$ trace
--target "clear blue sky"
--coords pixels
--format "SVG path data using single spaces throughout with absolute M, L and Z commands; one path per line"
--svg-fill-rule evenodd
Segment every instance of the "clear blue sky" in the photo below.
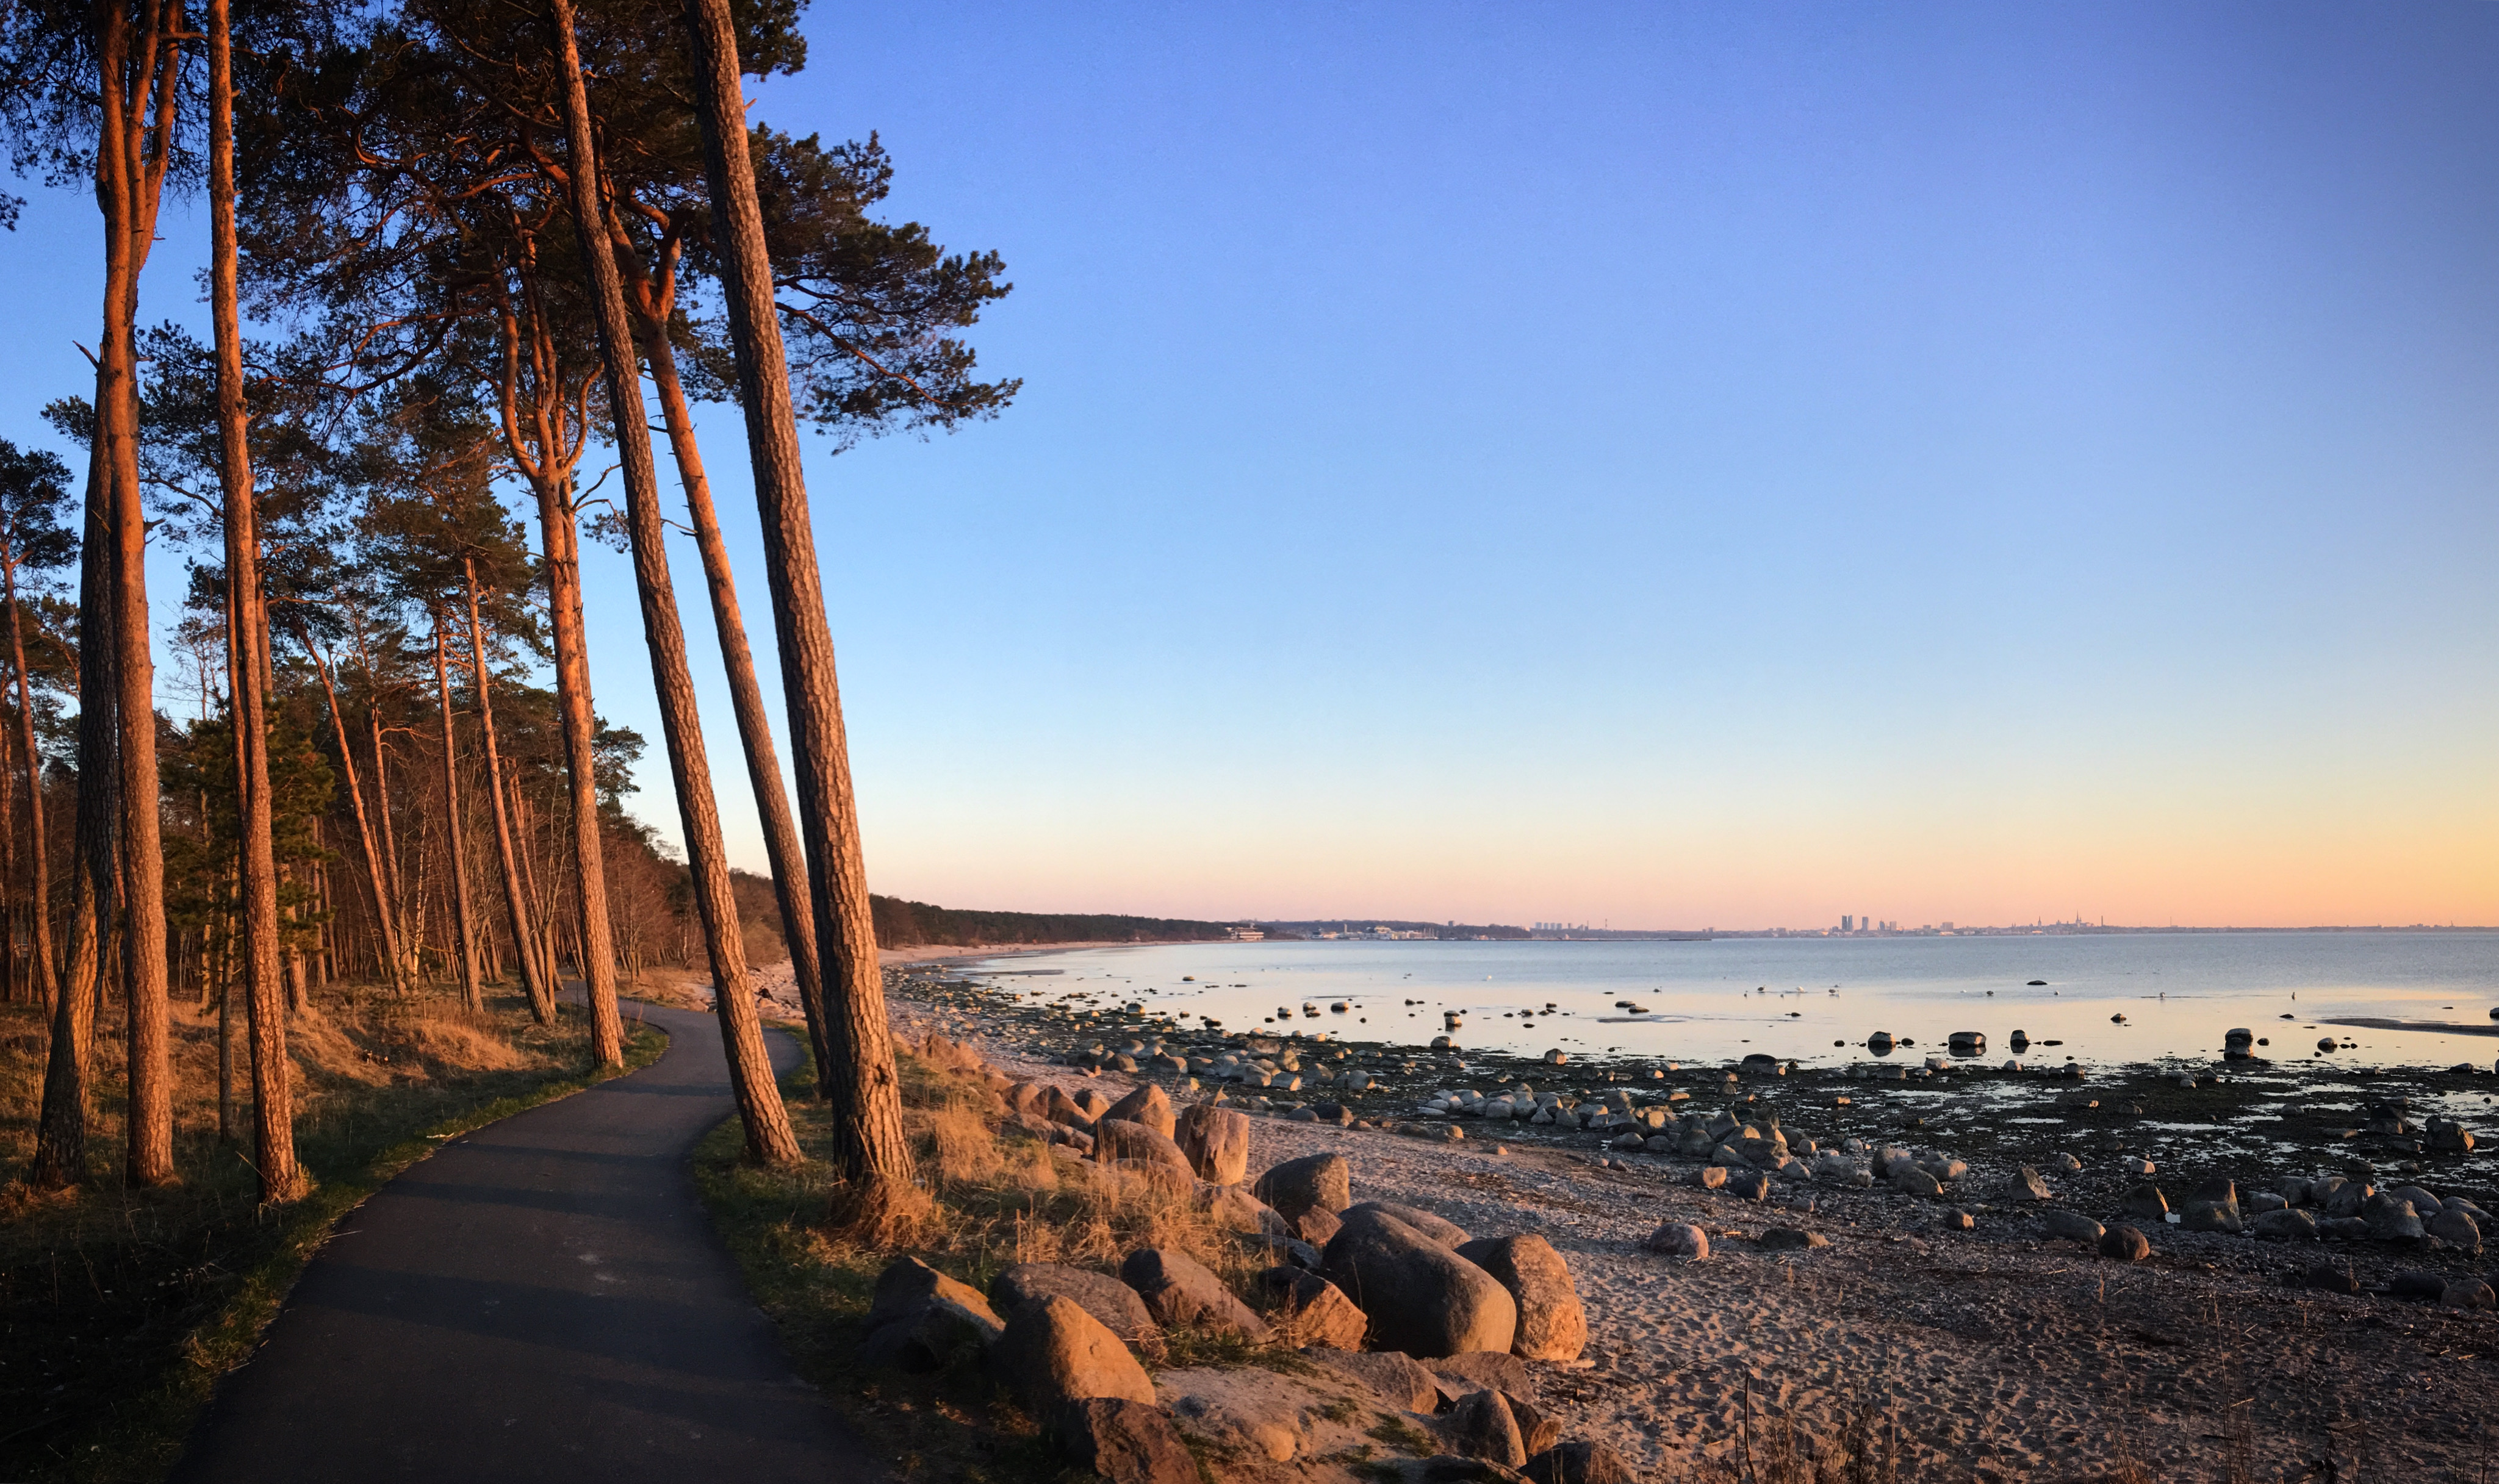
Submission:
M 2499 418 L 2499 6 L 820 6 L 809 72 L 761 89 L 760 117 L 839 139 L 880 130 L 899 169 L 892 207 L 957 246 L 1000 249 L 1019 287 L 976 337 L 986 366 L 1027 381 L 1004 419 L 952 437 L 818 457 L 811 471 L 876 888 L 955 905 L 1279 917 L 1340 913 L 1682 925 L 2106 917 L 2113 921 L 2499 921 L 2492 491 Z M 16 350 L 0 371 L 0 433 L 42 439 L 34 406 L 82 383 L 96 303 L 92 207 L 43 192 L 11 241 Z M 625 563 L 595 558 L 594 667 L 600 710 L 658 738 Z M 202 221 L 170 216 L 146 309 L 191 319 Z M 753 601 L 763 600 L 734 418 L 705 424 Z M 673 827 L 664 763 L 653 757 L 638 808 Z M 717 761 L 735 758 L 724 695 L 705 693 Z M 760 864 L 748 805 L 730 797 L 740 852 Z

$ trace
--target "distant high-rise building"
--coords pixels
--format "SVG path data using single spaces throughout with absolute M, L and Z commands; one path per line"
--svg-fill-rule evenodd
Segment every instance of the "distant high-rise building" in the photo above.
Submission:
M 1855 919 L 1849 915 L 1843 915 L 1841 919 L 1840 928 L 1842 932 L 1854 931 Z

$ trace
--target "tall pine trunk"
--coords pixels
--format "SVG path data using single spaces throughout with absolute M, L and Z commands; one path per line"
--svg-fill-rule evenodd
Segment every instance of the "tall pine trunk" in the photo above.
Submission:
M 300 968 L 282 943 L 274 844 L 275 802 L 266 733 L 272 667 L 266 601 L 262 592 L 256 500 L 248 444 L 239 311 L 232 113 L 232 57 L 227 0 L 209 0 L 211 125 L 211 284 L 228 583 L 231 716 L 238 740 L 238 811 L 245 1000 L 252 1080 L 256 1169 L 263 1202 L 292 1201 L 308 1186 L 294 1153 L 286 977 L 295 979 L 294 1002 L 302 1003 Z M 147 813 L 155 813 L 151 786 Z M 130 912 L 142 911 L 135 894 Z
M 46 1076 L 29 1181 L 39 1187 L 77 1185 L 85 1179 L 87 1097 L 94 1021 L 105 960 L 103 940 L 115 916 L 118 892 L 117 810 L 114 667 L 117 647 L 113 641 L 112 551 L 107 534 L 106 481 L 99 451 L 91 456 L 81 551 L 79 665 L 81 707 L 77 736 L 79 771 L 74 827 L 77 873 L 73 881 L 67 958 L 52 1015 Z
M 805 492 L 798 437 L 751 160 L 729 0 L 686 0 L 693 75 L 721 258 L 720 268 L 749 440 L 797 776 L 800 836 L 807 850 L 832 1048 L 831 1083 L 837 1168 L 855 1186 L 861 1212 L 870 1216 L 900 1197 L 912 1173 L 875 938 L 831 642 Z
M 499 742 L 494 720 L 484 637 L 473 559 L 464 559 L 468 621 L 473 661 L 473 679 L 486 762 L 486 790 L 491 799 L 499 860 L 513 947 L 535 1018 L 541 1026 L 554 1024 L 556 997 L 553 984 L 545 977 L 545 965 L 534 949 L 536 929 L 516 859 L 511 823 L 503 792 Z
M 152 29 L 133 36 L 122 4 L 107 3 L 99 53 L 104 87 L 99 102 L 98 192 L 109 239 L 95 438 L 106 479 L 108 527 L 113 565 L 114 670 L 122 908 L 116 939 L 127 1028 L 126 1178 L 137 1186 L 163 1183 L 174 1177 L 161 836 L 152 664 L 145 566 L 146 521 L 139 469 L 135 327 L 139 277 L 152 242 L 176 108 L 178 7 L 149 8 Z
M 706 582 L 748 774 L 763 830 L 767 858 L 815 1061 L 816 1096 L 827 1097 L 832 1057 L 826 1018 L 815 919 L 810 899 L 805 856 L 792 812 L 722 533 L 684 391 L 678 377 L 665 326 L 645 322 L 647 358 L 681 481 Z
M 616 261 L 607 247 L 598 162 L 568 0 L 553 0 L 552 9 L 565 80 L 571 200 L 583 253 L 590 270 L 614 433 L 627 489 L 628 525 L 646 636 L 695 893 L 714 980 L 714 1001 L 750 1157 L 766 1162 L 795 1161 L 801 1154 L 776 1085 L 747 973 L 741 933 L 722 838 L 718 811 L 665 550 L 655 466 L 640 392 L 639 372 Z
M 472 1013 L 483 1011 L 483 999 L 475 939 L 470 914 L 470 885 L 466 859 L 465 825 L 458 773 L 454 717 L 440 613 L 435 614 L 435 662 L 439 695 L 443 783 L 445 792 L 444 834 L 448 850 L 451 878 L 449 886 L 457 944 L 456 955 L 463 1007 Z
M 32 944 L 33 986 L 37 997 L 49 1010 L 54 1003 L 57 968 L 51 928 L 49 844 L 40 752 L 37 745 L 18 598 L 13 566 L 8 574 L 6 595 L 11 650 L 19 704 L 20 745 L 26 757 L 29 828 L 31 839 Z

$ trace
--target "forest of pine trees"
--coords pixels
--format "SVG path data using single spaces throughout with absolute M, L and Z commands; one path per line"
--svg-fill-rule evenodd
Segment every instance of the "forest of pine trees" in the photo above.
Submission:
M 741 80 L 798 70 L 806 59 L 794 0 L 417 0 L 361 9 L 298 0 L 33 0 L 0 9 L 1 108 L 21 177 L 93 192 L 102 224 L 103 310 L 91 385 L 69 387 L 43 413 L 74 459 L 1 442 L 0 997 L 42 1005 L 49 1035 L 32 1182 L 74 1185 L 88 1172 L 100 1005 L 123 1009 L 128 1182 L 173 1179 L 167 1017 L 175 1003 L 231 1025 L 252 1122 L 242 1135 L 266 1201 L 302 1192 L 291 1134 L 287 1028 L 325 993 L 445 997 L 474 1009 L 492 985 L 550 1023 L 567 996 L 586 1006 L 597 1059 L 620 1060 L 619 981 L 665 962 L 741 984 L 751 942 L 722 848 L 717 790 L 748 790 L 765 827 L 776 932 L 793 956 L 843 1176 L 870 1203 L 909 1176 L 799 436 L 943 430 L 1004 408 L 1018 384 L 983 378 L 961 335 L 1008 288 L 994 253 L 947 253 L 923 227 L 878 219 L 892 169 L 878 141 L 830 145 L 749 118 Z M 580 574 L 585 537 L 630 550 L 686 858 L 672 860 L 625 808 L 630 767 L 653 741 L 600 720 L 586 656 Z M 751 1156 L 796 1155 L 749 995 L 716 997 Z M 177 195 L 206 200 L 208 337 L 164 311 L 195 289 L 143 273 Z M 754 509 L 716 510 L 692 405 L 736 403 L 753 474 Z M 722 529 L 757 518 L 779 673 L 758 674 Z M 730 683 L 739 758 L 706 757 L 688 646 L 716 641 Z M 663 537 L 671 523 L 694 537 L 704 614 L 687 619 Z M 184 585 L 148 592 L 148 548 L 180 555 Z

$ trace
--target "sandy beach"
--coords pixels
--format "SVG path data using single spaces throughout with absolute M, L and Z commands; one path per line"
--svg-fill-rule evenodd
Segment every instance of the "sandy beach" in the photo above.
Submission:
M 1529 1139 L 1492 1122 L 1465 1123 L 1459 1140 L 1291 1120 L 1253 1109 L 1252 1174 L 1280 1160 L 1331 1149 L 1350 1162 L 1355 1199 L 1385 1198 L 1429 1210 L 1478 1235 L 1539 1231 L 1566 1255 L 1588 1311 L 1591 1340 L 1580 1364 L 1530 1367 L 1568 1436 L 1598 1438 L 1659 1479 L 1729 1458 L 1748 1421 L 1756 1451 L 1790 1428 L 1808 1457 L 1868 1411 L 1898 1428 L 1903 1461 L 1919 1478 L 2482 1478 L 2499 1317 L 2376 1294 L 2401 1271 L 2481 1274 L 2482 1258 L 2379 1242 L 2280 1243 L 2147 1222 L 2153 1256 L 2128 1264 L 2047 1234 L 2038 1206 L 2015 1206 L 1989 1193 L 2014 1168 L 2006 1156 L 1977 1165 L 1941 1200 L 1819 1179 L 1773 1186 L 1763 1204 L 1695 1187 L 1700 1162 Z M 959 985 L 927 972 L 896 977 L 891 1003 L 898 1031 L 964 1040 L 1006 1075 L 1119 1093 L 1136 1078 L 1068 1065 L 1037 1048 L 1027 1026 L 982 1012 Z M 2039 1133 L 2025 1161 L 2048 1172 L 2062 1206 L 2107 1221 L 2125 1158 L 2060 1128 Z M 1664 1222 L 1691 1222 L 1709 1234 L 1711 1256 L 1700 1261 L 1651 1254 L 1642 1243 Z M 1813 1097 L 1798 1087 L 1779 1095 L 1791 1138 L 1817 1132 Z M 2309 1269 L 2331 1261 L 2365 1289 L 2350 1296 L 2304 1286 Z M 1829 1245 L 1783 1251 L 1761 1242 L 1772 1226 L 1813 1233 Z M 2479 1189 L 2479 1172 L 2422 1178 L 2450 1189 Z M 1410 1110 L 1434 1088 L 1419 1078 L 1391 1099 Z M 1328 1477 L 1278 1464 L 1276 1478 Z

